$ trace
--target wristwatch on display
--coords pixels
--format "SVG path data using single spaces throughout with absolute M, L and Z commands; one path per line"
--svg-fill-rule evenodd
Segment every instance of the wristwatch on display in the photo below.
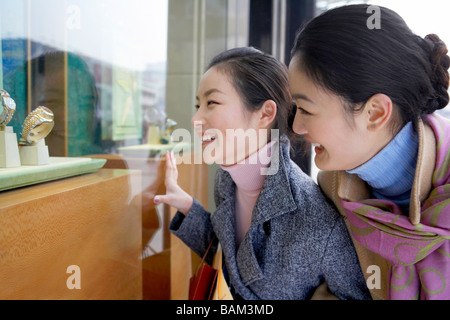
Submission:
M 32 144 L 46 137 L 50 133 L 54 126 L 54 115 L 52 111 L 46 107 L 42 106 L 39 106 L 28 115 L 25 120 L 23 126 L 22 137 L 26 144 Z
M 16 109 L 16 105 L 15 101 L 11 98 L 8 92 L 4 90 L 0 90 L 1 101 L 2 111 L 1 109 L 0 120 L 0 127 L 5 127 L 11 120 Z

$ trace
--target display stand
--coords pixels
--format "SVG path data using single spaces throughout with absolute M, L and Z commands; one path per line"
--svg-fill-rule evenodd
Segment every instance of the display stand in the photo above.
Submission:
M 4 168 L 21 167 L 21 161 L 20 159 L 16 134 L 13 132 L 13 128 L 6 126 L 3 131 L 0 131 L 0 168 Z
M 41 139 L 32 145 L 26 146 L 20 146 L 19 149 L 21 164 L 24 165 L 36 166 L 41 165 L 45 165 L 50 163 L 49 151 L 44 139 Z

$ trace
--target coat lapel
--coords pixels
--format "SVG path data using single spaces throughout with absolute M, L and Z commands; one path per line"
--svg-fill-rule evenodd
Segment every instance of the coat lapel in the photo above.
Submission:
M 227 263 L 228 271 L 232 279 L 233 274 L 241 278 L 243 283 L 247 286 L 252 282 L 263 278 L 263 273 L 256 257 L 254 243 L 256 234 L 261 228 L 258 226 L 275 217 L 297 209 L 292 193 L 288 176 L 290 166 L 289 143 L 287 139 L 282 138 L 273 145 L 274 150 L 278 153 L 278 157 L 272 155 L 272 160 L 271 167 L 278 169 L 273 171 L 271 175 L 267 175 L 261 192 L 256 202 L 252 215 L 251 227 L 236 251 L 235 218 L 235 197 L 236 187 L 230 175 L 226 172 L 222 172 L 219 181 L 220 198 L 225 199 L 217 207 L 212 219 L 213 226 L 217 236 L 221 244 Z M 239 285 L 234 282 L 233 285 Z
M 416 225 L 420 223 L 421 213 L 421 204 L 428 196 L 432 188 L 432 178 L 436 160 L 436 140 L 433 131 L 429 125 L 424 125 L 424 122 L 420 119 L 417 125 L 417 130 L 419 134 L 419 142 L 418 159 L 416 169 L 414 182 L 412 187 L 410 204 L 409 217 L 412 224 Z
M 250 284 L 254 281 L 259 280 L 263 278 L 263 273 L 259 264 L 256 258 L 253 239 L 253 235 L 255 227 L 251 226 L 249 231 L 246 235 L 238 248 L 237 253 L 236 259 L 239 272 L 243 282 L 246 286 Z
M 220 242 L 224 254 L 229 255 L 235 255 L 236 238 L 235 227 L 235 191 L 236 187 L 230 175 L 226 172 L 222 170 L 218 186 L 217 186 L 220 191 L 220 196 L 221 200 L 217 205 L 216 209 L 212 215 L 211 219 L 214 230 Z
M 288 140 L 282 138 L 275 143 L 273 147 L 278 153 L 279 157 L 272 157 L 272 161 L 271 165 L 278 169 L 271 175 L 267 175 L 261 192 L 255 204 L 252 216 L 252 225 L 258 225 L 270 220 L 277 216 L 293 211 L 297 208 L 292 192 L 289 179 L 290 161 L 290 157 L 289 150 L 290 146 Z

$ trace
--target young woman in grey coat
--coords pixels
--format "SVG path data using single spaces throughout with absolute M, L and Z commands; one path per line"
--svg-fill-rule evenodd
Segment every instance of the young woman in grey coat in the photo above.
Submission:
M 170 152 L 166 157 L 166 195 L 159 195 L 154 198 L 155 203 L 165 203 L 179 209 L 169 226 L 170 230 L 199 255 L 203 256 L 214 236 L 213 246 L 206 260 L 211 262 L 219 244 L 223 253 L 223 270 L 234 299 L 309 299 L 321 283 L 326 282 L 331 293 L 341 299 L 371 299 L 352 243 L 342 218 L 325 198 L 313 180 L 303 172 L 290 158 L 290 148 L 288 118 L 292 109 L 286 67 L 271 56 L 252 48 L 237 48 L 225 52 L 214 58 L 200 81 L 197 100 L 197 112 L 192 122 L 202 140 L 204 161 L 222 164 L 216 173 L 215 190 L 216 211 L 211 214 L 198 202 L 180 188 L 177 183 L 176 162 Z M 249 144 L 239 144 L 241 140 L 249 138 Z M 252 130 L 259 134 L 251 135 Z

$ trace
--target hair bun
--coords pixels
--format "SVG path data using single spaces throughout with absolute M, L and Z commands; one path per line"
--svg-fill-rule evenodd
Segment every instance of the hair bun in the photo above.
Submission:
M 425 37 L 425 40 L 429 43 L 431 51 L 430 50 L 431 74 L 430 78 L 434 89 L 434 94 L 430 98 L 427 107 L 432 111 L 446 107 L 449 101 L 449 96 L 448 92 L 449 84 L 449 75 L 448 70 L 450 66 L 450 57 L 447 55 L 448 51 L 446 44 L 435 34 L 430 34 Z

